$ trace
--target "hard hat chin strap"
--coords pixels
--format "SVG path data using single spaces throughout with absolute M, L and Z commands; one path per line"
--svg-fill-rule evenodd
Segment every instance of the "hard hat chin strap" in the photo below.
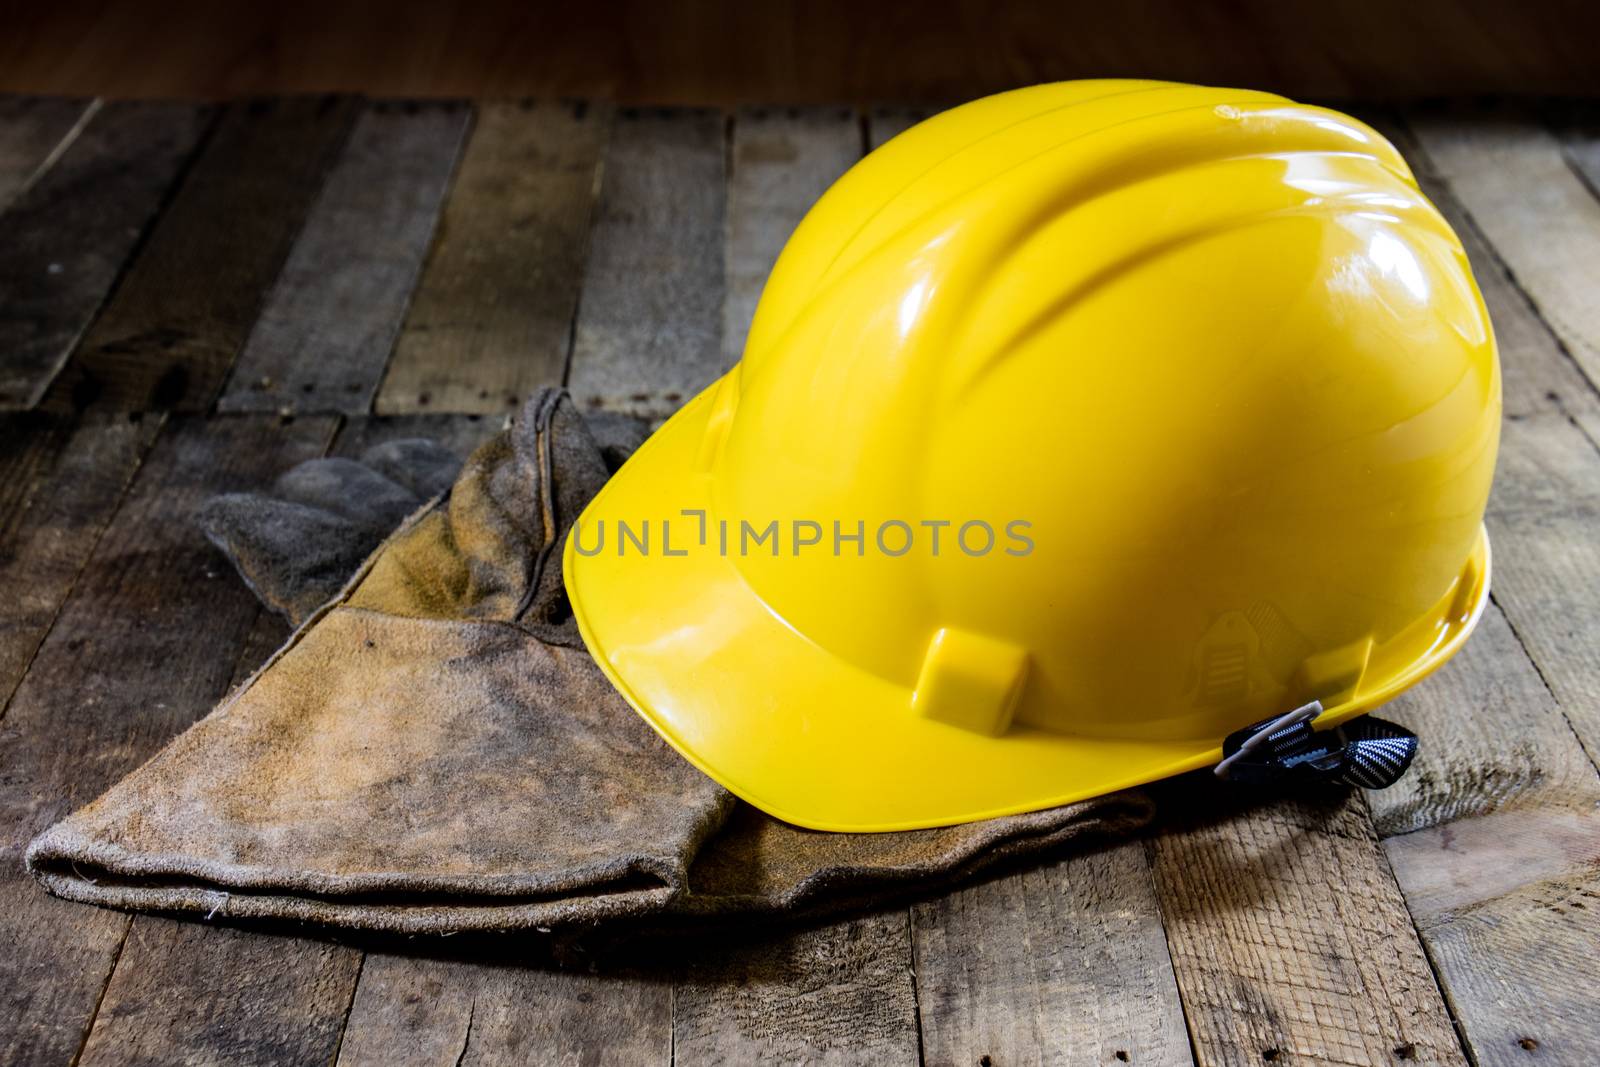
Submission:
M 1384 788 L 1395 783 L 1407 771 L 1420 745 L 1417 736 L 1403 727 L 1371 716 L 1362 716 L 1330 731 L 1315 731 L 1311 722 L 1323 711 L 1320 702 L 1313 702 L 1282 715 L 1259 722 L 1228 735 L 1223 744 L 1224 759 L 1214 768 L 1217 776 L 1235 783 L 1264 783 L 1291 779 L 1340 782 L 1372 789 Z

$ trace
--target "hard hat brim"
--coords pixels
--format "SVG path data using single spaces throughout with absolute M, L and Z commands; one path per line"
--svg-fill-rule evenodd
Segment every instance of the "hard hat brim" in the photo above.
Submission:
M 912 689 L 859 668 L 798 633 L 754 593 L 731 560 L 709 547 L 674 545 L 675 556 L 620 548 L 613 531 L 620 520 L 635 528 L 703 508 L 715 523 L 710 476 L 695 470 L 715 385 L 686 405 L 645 443 L 584 510 L 564 548 L 564 577 L 582 638 L 610 680 L 652 727 L 697 768 L 739 797 L 776 818 L 802 827 L 828 831 L 895 831 L 949 825 L 1065 805 L 1217 763 L 1223 738 L 1136 740 L 1071 735 L 1020 725 L 995 738 L 922 717 L 912 708 Z M 1404 643 L 1424 650 L 1412 658 L 1380 657 L 1355 697 L 1327 706 L 1316 725 L 1328 727 L 1387 701 L 1447 661 L 1468 637 L 1489 598 L 1489 547 L 1483 532 L 1459 580 L 1430 616 L 1417 622 L 1428 638 Z M 588 546 L 601 526 L 611 527 L 601 552 L 578 552 L 580 529 Z

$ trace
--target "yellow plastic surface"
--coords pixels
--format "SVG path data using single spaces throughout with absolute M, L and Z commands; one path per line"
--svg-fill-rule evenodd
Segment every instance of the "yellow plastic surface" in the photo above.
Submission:
M 1489 555 L 1481 523 L 1498 444 L 1501 381 L 1490 323 L 1459 242 L 1382 136 L 1352 118 L 1262 93 L 1145 82 L 1093 81 L 1038 86 L 976 101 L 916 126 L 865 158 L 824 195 L 794 233 L 767 283 L 741 364 L 661 427 L 587 508 L 566 547 L 565 578 L 586 644 L 633 706 L 688 759 L 750 804 L 803 827 L 855 831 L 921 828 L 1049 807 L 1215 763 L 1229 731 L 1317 698 L 1323 727 L 1368 710 L 1418 681 L 1461 647 L 1488 597 Z M 994 550 L 970 555 L 953 540 L 962 524 L 982 521 L 1000 536 Z M 901 521 L 922 539 L 903 555 L 880 551 L 873 533 Z M 777 521 L 778 537 L 740 555 L 741 523 L 758 532 Z M 1009 554 L 1008 524 L 1021 521 L 1031 552 Z M 834 553 L 833 523 L 866 539 Z M 925 523 L 942 521 L 942 553 L 928 551 Z

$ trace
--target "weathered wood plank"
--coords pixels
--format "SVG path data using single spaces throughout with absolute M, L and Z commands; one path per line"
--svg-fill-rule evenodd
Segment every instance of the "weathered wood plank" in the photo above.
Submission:
M 1600 870 L 1600 780 L 1556 702 L 1498 609 L 1492 603 L 1468 647 L 1440 673 L 1382 712 L 1417 731 L 1424 741 L 1411 771 L 1396 786 L 1368 795 L 1381 831 L 1391 834 L 1384 847 L 1462 1032 L 1478 1064 L 1525 1062 L 1531 1040 L 1555 1063 L 1600 1062 L 1600 1030 L 1592 1025 L 1592 1006 L 1572 993 L 1600 985 L 1600 964 L 1592 951 L 1600 929 L 1584 912 L 1584 892 Z
M 218 407 L 224 411 L 333 411 L 356 414 L 369 409 L 391 352 L 427 250 L 471 114 L 466 104 L 381 102 L 370 105 L 357 120 L 347 145 L 333 166 L 238 361 Z
M 1584 872 L 1557 879 L 1533 882 L 1520 889 L 1439 917 L 1418 916 L 1428 933 L 1430 949 L 1442 972 L 1450 977 L 1450 996 L 1480 1067 L 1531 1063 L 1584 1064 L 1597 1062 L 1594 992 L 1600 977 L 1594 946 L 1600 942 L 1600 878 L 1592 864 Z M 1496 826 L 1491 833 L 1517 832 L 1518 827 Z
M 89 418 L 80 423 L 37 413 L 0 415 L 0 589 L 5 589 L 4 614 L 0 618 L 0 712 L 1 716 L 58 611 L 116 509 L 127 486 L 160 426 L 159 417 L 131 420 L 125 417 Z
M 738 112 L 733 124 L 727 207 L 726 288 L 722 328 L 723 364 L 728 367 L 739 360 L 761 292 L 782 247 L 811 206 L 861 155 L 861 130 L 854 111 L 844 108 L 815 108 L 799 109 L 747 108 Z
M 1193 1061 L 1144 844 L 1136 840 L 966 888 L 912 908 L 919 1015 L 925 1058 L 932 1063 L 1059 1064 L 1098 1063 L 1189 1064 Z
M 763 936 L 741 931 L 699 942 L 674 993 L 674 1064 L 686 1066 L 763 1063 L 845 1064 L 907 1064 L 919 1062 L 916 996 L 908 912 L 902 909 L 797 932 Z
M 349 947 L 140 915 L 135 918 L 78 1063 L 85 1065 L 204 1063 L 303 1064 L 332 1062 L 361 955 Z
M 1384 845 L 1463 1033 L 1478 1064 L 1525 1063 L 1533 1051 L 1558 1064 L 1600 1062 L 1600 1032 L 1594 1025 L 1593 991 L 1600 983 L 1600 959 L 1594 952 L 1600 933 L 1600 781 L 1570 732 L 1566 732 L 1567 752 L 1545 752 L 1535 780 L 1524 791 L 1506 797 L 1490 812 L 1388 839 Z M 1561 735 L 1539 738 L 1540 725 L 1504 718 L 1517 710 L 1491 704 L 1483 710 L 1504 723 L 1496 741 L 1515 749 L 1541 744 L 1553 749 Z M 1545 694 L 1545 722 L 1564 731 L 1565 725 Z M 1428 739 L 1434 743 L 1453 744 L 1459 736 L 1446 729 Z M 1484 764 L 1507 763 L 1502 754 L 1487 754 Z
M 94 405 L 119 410 L 207 410 L 213 403 L 303 222 L 329 162 L 342 143 L 357 109 L 352 100 L 298 98 L 237 104 L 225 114 L 102 313 L 50 391 L 46 403 L 64 409 Z
M 621 110 L 610 143 L 575 331 L 569 386 L 581 406 L 621 411 L 652 418 L 669 414 L 728 369 L 721 338 L 724 279 L 724 229 L 727 197 L 722 116 L 705 110 Z
M 253 596 L 231 576 L 193 524 L 193 509 L 213 493 L 264 483 L 288 465 L 321 453 L 332 433 L 332 420 L 302 419 L 286 426 L 271 418 L 233 418 L 221 420 L 180 419 L 160 435 L 10 703 L 0 753 L 0 892 L 8 903 L 0 912 L 0 1001 L 0 1044 L 17 1062 L 66 1061 L 80 1048 L 129 924 L 126 915 L 59 901 L 40 890 L 22 868 L 21 851 L 35 833 L 98 794 L 210 708 L 226 689 L 235 660 L 258 612 Z
M 1253 1065 L 1274 1062 L 1361 1065 L 1413 1061 L 1434 1064 L 1467 1062 L 1359 792 L 1315 798 L 1278 797 L 1249 810 L 1243 798 L 1218 794 L 1212 782 L 1180 781 L 1169 784 L 1158 804 L 1178 816 L 1151 843 L 1158 897 L 1196 1058 L 1201 1063 Z
M 0 407 L 30 407 L 38 402 L 106 299 L 123 266 L 211 119 L 210 110 L 186 104 L 115 103 L 102 106 L 48 170 L 0 216 L 0 317 Z
M 1600 449 L 1566 416 L 1547 415 L 1508 421 L 1503 429 L 1501 457 L 1488 523 L 1495 546 L 1495 596 L 1592 760 L 1600 761 L 1600 614 L 1594 607 L 1600 584 L 1600 540 L 1594 536 L 1600 525 Z
M 1592 191 L 1600 195 L 1600 114 L 1590 101 L 1568 106 L 1565 114 L 1559 116 L 1555 129 L 1569 163 Z
M 391 1067 L 451 1063 L 467 1065 L 561 1063 L 671 1064 L 672 1060 L 671 987 L 665 981 L 374 953 L 368 957 L 337 1060 L 340 1065 Z
M 1480 1063 L 1508 1063 L 1539 1049 L 1556 1062 L 1591 1062 L 1600 1054 L 1591 1001 L 1573 993 L 1600 984 L 1600 967 L 1592 950 L 1600 936 L 1593 908 L 1600 864 L 1600 819 L 1596 815 L 1597 792 L 1592 787 L 1526 810 L 1504 811 L 1390 841 L 1391 856 Z M 1600 754 L 1596 733 L 1593 600 L 1600 555 L 1582 531 L 1594 529 L 1596 506 L 1592 495 L 1563 509 L 1517 513 L 1490 520 L 1497 540 L 1497 594 L 1593 760 Z M 1570 425 L 1535 427 L 1540 447 L 1556 453 Z M 1526 744 L 1513 724 L 1501 743 Z
M 160 426 L 160 420 L 97 419 L 80 425 L 38 414 L 14 414 L 0 422 L 0 578 L 0 587 L 7 591 L 5 617 L 0 622 L 0 715 L 10 711 L 12 697 L 65 599 L 120 502 L 128 484 Z M 29 988 L 29 970 L 1 966 L 11 980 L 0 998 L 8 1015 L 31 1020 L 23 1047 L 76 1049 L 71 1033 L 55 1032 L 54 991 L 51 987 Z M 9 902 L 0 912 L 27 911 L 42 894 L 21 869 L 21 851 L 32 828 L 7 826 L 0 850 L 0 893 Z M 91 944 L 84 954 L 67 945 L 56 959 L 62 966 L 75 966 L 90 975 L 107 965 Z M 103 937 L 118 938 L 126 919 L 108 914 L 89 921 Z M 16 725 L 0 721 L 0 768 L 15 744 Z M 17 1040 L 17 1033 L 0 1022 L 0 1045 Z M 4 801 L 9 810 L 23 797 L 10 794 Z M 8 941 L 8 953 L 24 951 L 24 945 Z M 9 903 L 20 894 L 29 894 L 29 900 Z M 8 787 L 0 778 L 0 794 Z
M 99 106 L 99 101 L 54 97 L 9 96 L 0 98 L 0 210 L 4 209 L 14 198 L 27 189 L 69 144 L 80 128 Z
M 1477 220 L 1461 203 L 1449 182 L 1441 177 L 1429 153 L 1405 125 L 1379 116 L 1373 123 L 1401 149 L 1423 189 L 1462 240 L 1493 323 L 1502 363 L 1504 407 L 1508 415 L 1520 415 L 1562 410 L 1573 411 L 1600 409 L 1600 397 L 1571 357 L 1551 333 L 1510 270 L 1486 240 Z
M 1558 140 L 1544 127 L 1516 113 L 1474 113 L 1457 115 L 1410 114 L 1408 124 L 1442 176 L 1494 246 L 1554 332 L 1582 368 L 1590 383 L 1600 384 L 1600 302 L 1594 298 L 1593 280 L 1600 271 L 1600 203 L 1568 164 Z
M 375 405 L 379 413 L 512 411 L 538 386 L 560 383 L 565 370 L 599 168 L 610 119 L 610 110 L 586 104 L 491 103 L 482 107 L 462 158 L 435 242 Z

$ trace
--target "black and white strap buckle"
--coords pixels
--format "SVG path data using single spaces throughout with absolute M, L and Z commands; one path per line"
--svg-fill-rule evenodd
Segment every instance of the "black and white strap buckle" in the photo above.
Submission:
M 1408 769 L 1420 745 L 1416 735 L 1401 726 L 1370 716 L 1362 716 L 1331 730 L 1315 731 L 1311 723 L 1324 709 L 1316 700 L 1283 715 L 1259 722 L 1228 735 L 1223 744 L 1224 759 L 1214 768 L 1217 776 L 1229 781 L 1250 784 L 1292 779 L 1339 782 L 1377 790 L 1394 784 Z

